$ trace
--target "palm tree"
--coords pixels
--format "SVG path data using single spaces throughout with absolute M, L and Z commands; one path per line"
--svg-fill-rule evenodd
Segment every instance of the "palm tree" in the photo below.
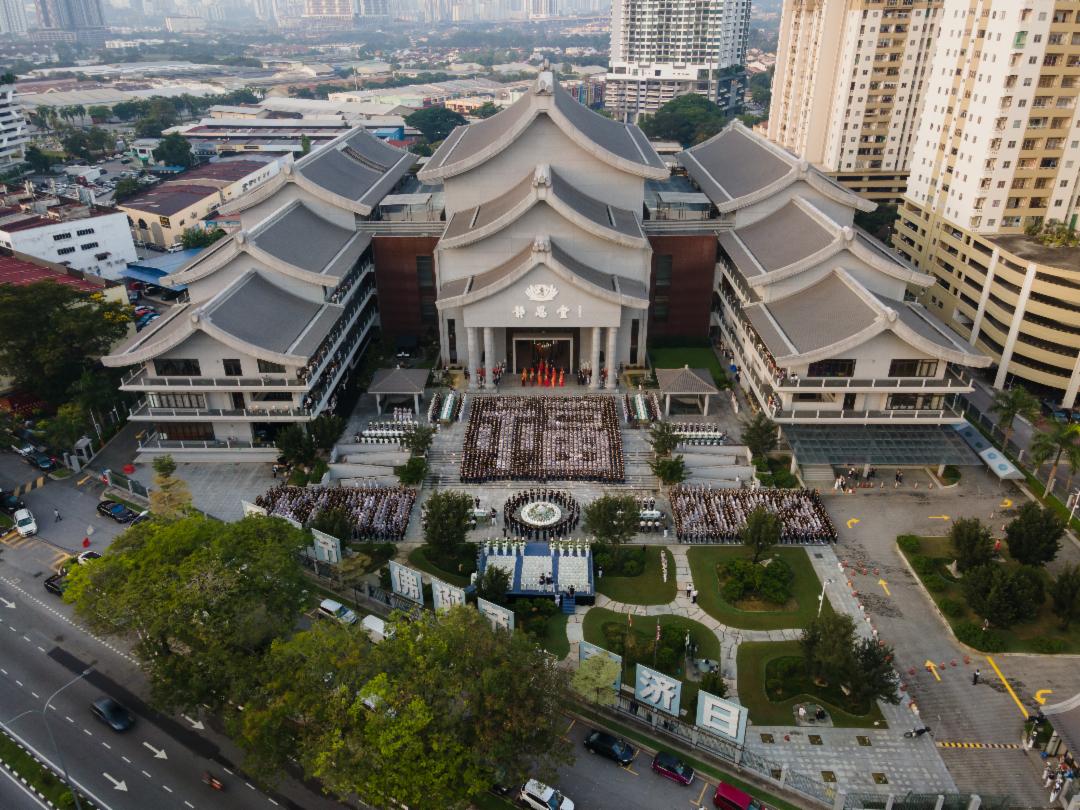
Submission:
M 1035 419 L 1039 413 L 1039 404 L 1036 398 L 1026 389 L 1020 386 L 1013 386 L 1012 388 L 1000 391 L 995 394 L 990 410 L 998 416 L 998 424 L 1004 432 L 1004 443 L 1006 450 L 1012 434 L 1014 419 L 1018 416 L 1031 420 Z
M 1037 468 L 1053 457 L 1052 463 L 1046 486 L 1046 496 L 1051 493 L 1058 468 L 1063 456 L 1074 473 L 1080 466 L 1080 426 L 1069 423 L 1055 423 L 1048 430 L 1038 433 L 1032 441 L 1031 450 L 1031 457 Z

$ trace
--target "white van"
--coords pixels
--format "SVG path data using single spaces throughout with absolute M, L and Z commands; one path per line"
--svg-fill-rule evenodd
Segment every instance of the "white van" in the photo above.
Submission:
M 338 602 L 330 599 L 324 599 L 320 604 L 318 610 L 320 615 L 334 619 L 346 625 L 351 625 L 357 623 L 357 617 L 355 613 Z
M 387 634 L 386 622 L 380 617 L 373 615 L 366 615 L 362 621 L 362 625 L 372 642 L 379 643 L 385 639 Z

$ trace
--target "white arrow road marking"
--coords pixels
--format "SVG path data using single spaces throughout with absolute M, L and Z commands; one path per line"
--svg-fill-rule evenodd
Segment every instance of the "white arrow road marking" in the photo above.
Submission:
M 194 720 L 185 714 L 181 716 L 190 724 L 194 730 L 202 730 L 205 728 L 204 724 L 200 721 Z
M 164 749 L 158 749 L 154 748 L 151 744 L 147 742 L 142 742 L 143 746 L 150 750 L 154 753 L 154 757 L 158 759 L 167 759 L 167 755 Z
M 103 776 L 112 783 L 115 790 L 126 792 L 128 789 L 124 780 L 117 780 L 109 774 L 103 771 Z
M 0 601 L 6 608 L 13 609 L 16 607 L 16 603 L 7 599 L 0 597 Z

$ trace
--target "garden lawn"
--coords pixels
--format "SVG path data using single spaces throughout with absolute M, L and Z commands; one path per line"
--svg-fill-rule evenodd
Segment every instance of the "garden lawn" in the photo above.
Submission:
M 946 566 L 955 559 L 949 539 L 943 536 L 929 537 L 914 537 L 919 549 L 911 552 L 900 549 L 960 641 L 974 648 L 988 652 L 1045 653 L 1080 654 L 1080 624 L 1074 622 L 1067 631 L 1062 631 L 1057 618 L 1053 615 L 1051 602 L 1048 597 L 1034 620 L 1007 628 L 994 627 L 985 633 L 981 629 L 982 619 L 967 607 L 960 583 L 949 574 Z M 932 567 L 915 559 L 920 556 L 930 559 Z M 1005 553 L 1006 565 L 1012 567 L 1016 565 Z M 924 567 L 925 573 L 919 570 L 920 565 Z M 1007 548 L 1003 545 L 1002 551 L 1007 552 Z
M 745 629 L 764 630 L 797 628 L 805 628 L 816 615 L 822 586 L 805 551 L 802 547 L 776 547 L 772 553 L 785 561 L 794 573 L 792 588 L 794 607 L 779 607 L 775 610 L 742 610 L 725 601 L 720 591 L 718 566 L 739 558 L 752 559 L 752 553 L 744 546 L 733 545 L 729 546 L 693 546 L 688 551 L 688 559 L 695 586 L 698 590 L 698 603 L 705 612 L 725 625 Z M 826 598 L 824 610 L 832 611 L 831 605 Z
M 713 350 L 706 347 L 669 347 L 667 348 L 653 348 L 649 350 L 649 355 L 654 368 L 681 368 L 686 365 L 692 368 L 704 368 L 711 371 L 714 381 L 720 386 L 725 387 L 729 384 L 726 373 Z
M 790 726 L 795 724 L 793 708 L 796 703 L 811 702 L 822 704 L 829 713 L 835 727 L 886 728 L 887 724 L 876 701 L 865 714 L 853 714 L 841 707 L 845 697 L 837 687 L 818 688 L 807 676 L 794 677 L 785 681 L 785 699 L 773 702 L 766 693 L 766 672 L 769 662 L 788 657 L 802 657 L 799 641 L 778 642 L 744 642 L 739 645 L 737 654 L 738 696 L 742 705 L 747 707 L 750 720 L 757 725 L 770 726 Z
M 569 616 L 560 611 L 547 619 L 546 633 L 541 643 L 542 647 L 561 661 L 570 653 L 570 645 L 567 635 L 567 623 Z
M 606 575 L 596 580 L 597 591 L 619 602 L 640 605 L 655 605 L 668 604 L 675 599 L 677 588 L 674 557 L 669 550 L 658 546 L 647 546 L 646 550 L 645 567 L 640 575 L 632 577 Z M 663 582 L 660 558 L 661 552 L 667 556 L 668 566 L 668 582 Z
M 636 662 L 652 667 L 652 654 L 657 618 L 662 629 L 681 628 L 689 629 L 692 639 L 698 646 L 696 657 L 719 660 L 721 652 L 720 642 L 714 633 L 700 623 L 674 615 L 662 615 L 658 617 L 648 616 L 634 616 L 633 628 L 636 646 L 640 653 L 637 657 L 623 654 L 624 671 L 623 682 L 632 685 L 636 676 Z M 604 633 L 604 625 L 616 624 L 625 629 L 628 623 L 626 615 L 601 608 L 591 607 L 585 615 L 583 623 L 583 639 L 606 649 L 611 649 Z M 666 669 L 659 665 L 654 668 L 682 680 L 681 707 L 691 719 L 696 709 L 696 697 L 699 689 L 698 682 L 686 680 L 681 661 L 674 667 Z
M 451 585 L 465 588 L 469 583 L 469 576 L 475 568 L 475 562 L 471 568 L 465 563 L 465 572 L 453 571 L 438 566 L 429 556 L 430 549 L 427 545 L 419 547 L 409 554 L 408 561 L 411 565 Z M 470 544 L 467 544 L 474 554 L 476 548 Z

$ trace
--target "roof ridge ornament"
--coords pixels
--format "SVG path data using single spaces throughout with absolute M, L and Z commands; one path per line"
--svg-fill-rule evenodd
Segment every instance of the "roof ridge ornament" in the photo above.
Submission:
M 843 226 L 841 230 L 842 237 L 845 241 L 850 242 L 854 240 L 856 233 L 852 226 Z
M 554 77 L 548 65 L 538 74 L 535 89 L 535 95 L 552 95 L 554 92 Z
M 534 188 L 550 188 L 552 182 L 550 164 L 538 164 L 535 169 L 532 184 Z
M 532 252 L 535 253 L 547 254 L 551 252 L 551 244 L 550 237 L 546 235 L 539 235 L 535 237 L 532 247 Z
M 247 240 L 247 233 L 245 230 L 241 230 L 235 233 L 234 239 L 236 244 L 241 246 L 245 244 Z

